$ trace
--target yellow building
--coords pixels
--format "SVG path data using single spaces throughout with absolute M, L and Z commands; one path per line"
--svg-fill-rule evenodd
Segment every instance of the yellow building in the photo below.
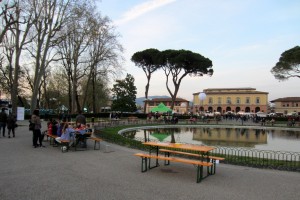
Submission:
M 202 92 L 194 93 L 193 96 L 193 113 L 202 112 L 217 112 L 224 113 L 230 111 L 237 113 L 238 112 L 251 112 L 255 113 L 259 111 L 263 112 L 267 112 L 268 104 L 268 92 L 264 92 L 258 91 L 254 88 L 215 88 L 211 89 L 206 89 Z
M 170 98 L 155 98 L 150 100 L 146 100 L 144 101 L 146 108 L 146 113 L 148 113 L 152 110 L 151 109 L 157 106 L 161 103 L 162 103 L 169 108 L 171 107 L 172 99 Z M 189 109 L 189 101 L 181 98 L 176 98 L 174 106 L 173 112 L 183 114 L 188 113 Z
M 270 101 L 270 102 L 275 104 L 275 108 L 273 112 L 286 114 L 291 113 L 300 113 L 300 97 L 283 97 L 285 98 L 281 98 Z

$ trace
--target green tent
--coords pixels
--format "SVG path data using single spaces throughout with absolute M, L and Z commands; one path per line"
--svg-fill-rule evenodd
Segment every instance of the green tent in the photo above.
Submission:
M 154 112 L 171 112 L 173 111 L 162 103 L 161 103 L 156 107 L 153 108 L 149 111 Z
M 161 142 L 169 136 L 168 134 L 158 133 L 153 133 L 150 135 L 156 138 Z

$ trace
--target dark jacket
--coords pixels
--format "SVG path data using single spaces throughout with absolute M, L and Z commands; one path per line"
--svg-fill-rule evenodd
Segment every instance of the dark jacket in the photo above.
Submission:
M 8 129 L 12 129 L 15 128 L 16 121 L 16 117 L 14 115 L 10 114 L 7 119 L 7 127 Z
M 0 112 L 0 122 L 2 122 L 6 123 L 7 121 L 7 115 L 5 111 L 1 111 L 3 112 Z

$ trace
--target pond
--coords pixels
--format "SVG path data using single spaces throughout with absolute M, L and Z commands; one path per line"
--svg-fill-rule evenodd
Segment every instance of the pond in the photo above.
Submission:
M 209 126 L 211 127 L 199 126 L 195 127 L 187 126 L 169 127 L 165 126 L 163 127 L 152 127 L 132 129 L 126 131 L 122 131 L 121 134 L 125 137 L 141 141 L 150 140 L 154 140 L 164 142 L 172 142 L 195 144 L 212 146 L 235 147 L 252 148 L 262 150 L 283 151 L 300 152 L 300 129 L 274 128 L 266 127 L 262 128 L 256 127 L 225 127 Z

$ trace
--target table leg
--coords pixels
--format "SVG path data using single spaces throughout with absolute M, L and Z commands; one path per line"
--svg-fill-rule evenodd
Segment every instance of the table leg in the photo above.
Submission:
M 152 150 L 153 148 L 156 152 L 156 156 L 158 156 L 159 149 L 158 146 L 154 147 L 150 146 L 149 150 L 149 154 L 153 153 L 152 152 Z M 156 165 L 152 167 L 151 166 L 151 158 L 149 158 L 148 167 L 150 169 L 154 168 L 159 166 L 158 159 L 156 159 Z

